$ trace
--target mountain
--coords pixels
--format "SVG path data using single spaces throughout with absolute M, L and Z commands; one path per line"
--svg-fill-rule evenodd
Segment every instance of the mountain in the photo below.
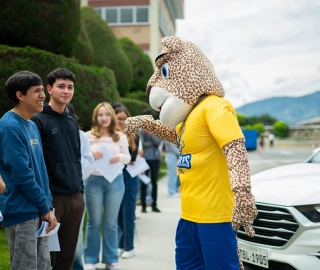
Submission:
M 279 120 L 284 122 L 289 125 L 295 124 L 297 122 L 320 116 L 320 90 L 314 93 L 298 97 L 278 97 L 270 98 L 246 104 L 238 108 L 236 108 L 236 112 L 243 114 L 248 117 L 251 116 L 259 116 L 264 114 L 268 114 L 273 117 Z

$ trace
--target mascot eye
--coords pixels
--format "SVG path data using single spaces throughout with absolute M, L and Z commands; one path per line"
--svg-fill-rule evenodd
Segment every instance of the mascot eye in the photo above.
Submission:
M 161 68 L 161 72 L 162 78 L 168 78 L 169 76 L 169 67 L 167 62 L 166 64 L 164 64 Z

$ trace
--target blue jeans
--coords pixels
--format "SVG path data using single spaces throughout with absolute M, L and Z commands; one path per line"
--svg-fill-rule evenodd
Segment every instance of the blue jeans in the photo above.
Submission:
M 134 249 L 134 237 L 135 219 L 136 201 L 138 190 L 138 176 L 132 178 L 128 172 L 124 168 L 123 173 L 125 187 L 125 191 L 121 205 L 118 220 L 118 230 L 119 248 L 128 251 Z
M 174 153 L 170 152 L 169 151 L 166 155 L 165 160 L 167 166 L 168 172 L 168 183 L 167 181 L 168 193 L 169 195 L 173 195 L 177 193 L 177 182 L 178 178 L 176 173 L 177 165 L 178 158 L 177 157 Z
M 117 223 L 120 206 L 124 193 L 124 189 L 123 175 L 120 173 L 112 183 L 108 182 L 103 176 L 96 176 L 92 175 L 84 182 L 84 191 L 88 217 L 86 231 L 86 237 L 84 247 L 84 259 L 86 264 L 95 264 L 99 262 L 100 244 L 100 231 L 101 225 L 103 230 L 102 241 L 102 263 L 108 264 L 118 262 L 118 227 Z

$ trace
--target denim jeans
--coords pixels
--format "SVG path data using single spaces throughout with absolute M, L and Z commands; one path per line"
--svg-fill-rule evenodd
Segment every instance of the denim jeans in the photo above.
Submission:
M 132 178 L 128 172 L 124 168 L 123 173 L 125 187 L 125 191 L 121 205 L 118 220 L 118 230 L 119 248 L 128 251 L 134 249 L 134 239 L 135 217 L 136 201 L 138 189 L 138 176 Z
M 165 161 L 167 166 L 168 172 L 168 182 L 167 180 L 168 193 L 169 195 L 173 195 L 177 193 L 177 182 L 178 178 L 176 173 L 177 165 L 178 158 L 177 157 L 174 153 L 170 152 L 168 152 L 165 157 Z
M 95 264 L 99 262 L 100 244 L 100 231 L 101 225 L 103 230 L 102 241 L 102 263 L 108 264 L 118 262 L 118 227 L 117 223 L 120 206 L 124 193 L 124 189 L 123 175 L 121 174 L 116 177 L 116 179 L 111 183 L 102 176 L 96 176 L 92 175 L 85 181 L 84 186 L 85 198 L 88 217 L 86 231 L 86 237 L 84 247 L 84 259 L 86 264 Z

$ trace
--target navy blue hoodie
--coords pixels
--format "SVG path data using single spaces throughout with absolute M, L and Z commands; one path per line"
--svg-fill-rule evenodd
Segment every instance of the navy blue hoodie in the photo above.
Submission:
M 69 113 L 67 109 L 61 114 L 53 110 L 48 104 L 44 104 L 43 111 L 34 115 L 31 119 L 35 122 L 38 127 L 42 141 L 44 157 L 49 178 L 50 188 L 52 194 L 74 194 L 83 191 L 81 165 L 81 156 L 79 130 L 77 122 Z

